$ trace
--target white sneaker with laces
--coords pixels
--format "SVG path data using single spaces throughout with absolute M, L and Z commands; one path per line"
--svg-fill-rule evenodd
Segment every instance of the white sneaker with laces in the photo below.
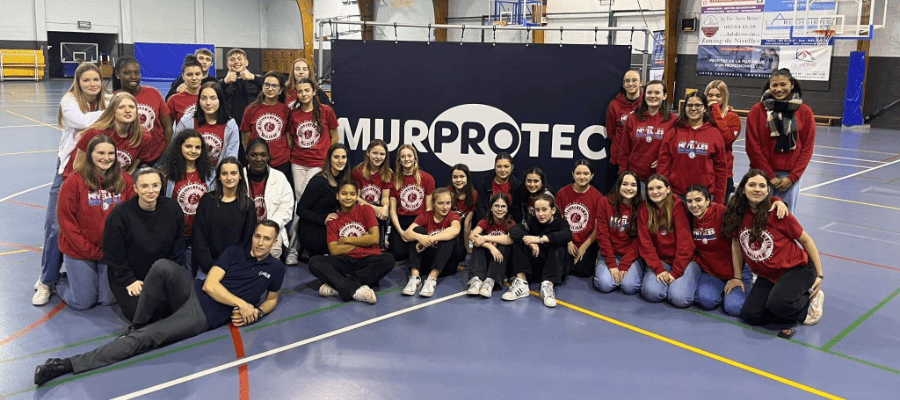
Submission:
M 360 302 L 365 302 L 371 304 L 376 304 L 377 300 L 376 294 L 371 288 L 366 285 L 362 285 L 356 291 L 353 296 L 353 299 Z
M 289 266 L 294 266 L 299 264 L 298 252 L 294 249 L 290 249 L 292 250 L 289 250 L 287 255 L 285 258 L 285 264 Z
M 491 297 L 494 285 L 494 280 L 488 277 L 483 283 L 478 294 L 486 299 Z
M 810 301 L 808 308 L 808 313 L 806 318 L 803 323 L 805 325 L 813 325 L 817 324 L 821 320 L 823 313 L 824 303 L 825 297 L 824 292 L 820 289 L 814 297 Z
M 520 298 L 527 297 L 529 294 L 528 282 L 523 279 L 516 277 L 508 291 L 501 296 L 502 300 L 512 301 L 516 300 Z
M 420 297 L 432 297 L 434 294 L 437 282 L 436 283 L 436 279 L 427 278 L 424 282 L 420 291 L 419 294 Z
M 401 293 L 404 295 L 411 296 L 415 294 L 418 290 L 421 283 L 421 278 L 418 276 L 411 276 L 407 284 Z
M 319 295 L 323 297 L 336 296 L 339 294 L 336 290 L 326 283 L 324 283 L 320 286 L 319 291 Z
M 542 299 L 545 306 L 550 307 L 556 307 L 557 303 L 553 286 L 553 283 L 549 281 L 543 281 L 541 285 L 540 295 Z
M 478 295 L 480 290 L 483 285 L 481 279 L 477 277 L 474 277 L 469 280 L 468 285 L 467 295 Z
M 39 286 L 43 284 L 40 277 L 39 277 L 35 283 L 34 285 L 34 289 L 35 291 L 38 290 Z
M 53 291 L 51 287 L 40 282 L 36 285 L 37 287 L 36 291 L 32 299 L 32 304 L 37 306 L 41 306 L 47 304 L 51 295 L 52 295 Z

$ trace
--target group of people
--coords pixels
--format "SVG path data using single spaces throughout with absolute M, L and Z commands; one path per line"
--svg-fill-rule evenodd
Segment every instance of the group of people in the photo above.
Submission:
M 793 216 L 801 177 L 810 159 L 815 133 L 812 111 L 802 103 L 800 85 L 787 70 L 777 70 L 767 82 L 760 102 L 751 110 L 747 124 L 747 149 L 752 165 L 734 192 L 732 144 L 741 133 L 740 121 L 728 105 L 728 88 L 723 81 L 712 81 L 703 93 L 690 94 L 679 114 L 668 113 L 665 84 L 655 80 L 644 85 L 637 70 L 625 74 L 621 91 L 608 107 L 606 124 L 611 146 L 609 165 L 620 173 L 594 188 L 594 163 L 588 159 L 575 161 L 571 183 L 554 193 L 540 167 L 527 168 L 521 180 L 514 175 L 514 160 L 507 152 L 496 156 L 493 170 L 475 183 L 466 164 L 453 165 L 446 188 L 421 168 L 415 146 L 400 145 L 391 169 L 389 145 L 378 138 L 369 142 L 361 164 L 349 166 L 349 149 L 338 141 L 336 115 L 306 60 L 297 59 L 287 80 L 276 71 L 259 76 L 247 71 L 247 54 L 236 48 L 227 53 L 228 74 L 220 80 L 208 76 L 213 54 L 203 48 L 187 58 L 165 101 L 156 89 L 142 86 L 139 61 L 125 56 L 116 63 L 113 95 L 107 92 L 95 64 L 80 64 L 73 84 L 60 102 L 59 123 L 63 131 L 47 212 L 41 277 L 35 285 L 34 305 L 45 305 L 54 292 L 74 310 L 115 304 L 130 327 L 124 336 L 89 353 L 64 359 L 49 359 L 34 372 L 37 385 L 64 374 L 88 371 L 228 323 L 250 325 L 275 308 L 286 267 L 305 259 L 319 295 L 375 304 L 375 287 L 401 261 L 410 272 L 402 295 L 433 297 L 440 277 L 454 274 L 468 257 L 467 294 L 486 298 L 509 282 L 503 301 L 529 297 L 529 282 L 540 282 L 540 297 L 547 308 L 557 306 L 555 289 L 570 275 L 591 279 L 600 292 L 639 293 L 650 302 L 668 301 L 679 307 L 719 308 L 752 324 L 783 322 L 816 324 L 823 315 L 822 268 L 815 245 Z

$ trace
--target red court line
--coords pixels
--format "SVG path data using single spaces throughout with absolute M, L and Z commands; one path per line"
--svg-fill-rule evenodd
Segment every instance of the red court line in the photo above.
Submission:
M 16 247 L 40 253 L 42 253 L 42 249 L 37 247 L 30 246 L 19 244 L 3 242 L 0 242 L 0 246 Z
M 849 261 L 880 268 L 892 270 L 896 271 L 900 271 L 900 268 L 892 267 L 874 263 L 859 260 L 825 253 L 820 252 L 819 254 L 822 255 L 847 261 Z
M 239 377 L 239 400 L 250 400 L 250 395 L 249 376 L 247 364 L 243 364 L 238 367 Z M 235 350 L 236 357 L 241 358 L 245 357 L 245 352 L 241 335 L 239 329 L 232 324 L 229 324 L 231 334 Z
M 890 162 L 895 160 L 899 158 L 900 158 L 900 154 L 896 155 L 895 155 L 886 159 L 882 160 L 882 162 Z
M 43 324 L 49 320 L 63 309 L 67 304 L 61 301 L 59 305 L 58 305 L 42 318 L 23 329 L 16 333 L 0 341 L 0 347 L 24 335 L 34 329 Z
M 7 200 L 6 202 L 9 203 L 27 206 L 46 210 L 47 207 L 45 206 L 34 204 L 23 202 L 11 200 Z

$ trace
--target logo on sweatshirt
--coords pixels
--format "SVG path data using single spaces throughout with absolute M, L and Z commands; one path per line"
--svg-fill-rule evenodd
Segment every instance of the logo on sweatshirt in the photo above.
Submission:
M 252 199 L 254 200 L 255 207 L 258 221 L 266 217 L 266 209 L 264 195 L 260 195 Z
M 117 149 L 116 153 L 117 155 L 117 159 L 119 162 L 121 168 L 124 169 L 128 167 L 132 164 L 133 160 L 130 154 L 122 150 Z
M 645 127 L 640 127 L 636 129 L 635 138 L 639 139 L 643 138 L 647 143 L 651 143 L 654 140 L 659 140 L 663 139 L 665 130 L 662 128 L 653 129 L 656 127 L 649 125 Z
M 363 198 L 367 202 L 374 205 L 380 205 L 382 190 L 379 186 L 369 183 L 362 187 L 360 190 L 359 196 Z
M 360 237 L 366 234 L 366 229 L 360 222 L 352 221 L 347 223 L 340 228 L 338 233 L 340 237 Z
M 621 233 L 626 231 L 630 224 L 628 215 L 624 215 L 619 217 L 611 216 L 610 218 L 609 227 L 614 229 Z
M 708 143 L 699 142 L 694 140 L 688 141 L 680 141 L 678 144 L 678 154 L 687 154 L 689 158 L 693 159 L 698 155 L 704 156 L 708 155 L 709 147 Z
M 107 211 L 117 204 L 121 203 L 122 199 L 121 194 L 117 194 L 115 195 L 106 190 L 100 190 L 88 192 L 87 199 L 88 206 L 100 206 L 103 211 Z
M 422 187 L 415 185 L 406 185 L 400 192 L 399 197 L 403 208 L 409 211 L 414 211 L 420 208 L 423 204 L 425 197 L 424 189 Z
M 750 242 L 750 229 L 743 229 L 738 237 L 744 253 L 753 261 L 760 262 L 764 261 L 770 258 L 772 255 L 774 247 L 774 241 L 770 233 L 765 230 L 762 233 L 762 242 Z
M 716 240 L 716 233 L 714 228 L 708 228 L 704 229 L 698 228 L 693 230 L 692 235 L 693 233 L 693 239 L 700 242 L 705 245 L 708 244 L 709 241 Z
M 218 165 L 221 155 L 223 151 L 223 140 L 213 133 L 203 132 L 201 134 L 203 138 L 205 143 L 209 149 L 210 156 L 212 161 L 213 161 L 214 165 Z
M 153 108 L 145 104 L 138 104 L 137 109 L 141 124 L 144 130 L 149 131 L 153 129 L 156 119 L 156 114 Z
M 184 111 L 183 115 L 181 116 L 190 114 L 193 115 L 196 113 L 196 103 L 189 105 Z
M 207 192 L 206 184 L 193 182 L 182 186 L 179 191 L 175 194 L 175 198 L 179 204 L 184 214 L 188 216 L 196 214 L 197 205 L 198 205 L 201 197 Z
M 580 233 L 586 229 L 590 218 L 590 212 L 586 206 L 580 203 L 571 203 L 565 207 L 564 216 L 568 222 L 572 233 Z
M 284 125 L 284 121 L 276 115 L 271 113 L 265 113 L 258 118 L 255 125 L 256 131 L 260 137 L 267 141 L 271 141 L 280 138 Z
M 318 144 L 321 136 L 313 121 L 308 120 L 299 124 L 295 133 L 295 141 L 300 147 L 308 149 L 313 147 Z

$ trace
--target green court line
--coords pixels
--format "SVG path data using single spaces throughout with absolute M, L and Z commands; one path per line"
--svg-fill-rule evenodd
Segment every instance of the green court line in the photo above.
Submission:
M 6 398 L 42 389 L 52 388 L 61 384 L 74 381 L 120 369 L 133 365 L 215 342 L 228 338 L 228 335 L 222 335 L 191 344 L 173 348 L 159 352 L 155 352 L 146 356 L 134 358 L 111 365 L 107 367 L 64 378 L 53 380 L 40 387 L 36 386 L 10 393 L 0 394 L 0 399 Z M 313 310 L 293 316 L 280 319 L 263 325 L 241 328 L 241 330 L 249 332 L 295 320 L 352 304 L 352 302 L 342 302 L 333 305 Z M 112 337 L 119 336 L 114 334 L 64 346 L 60 348 L 70 348 Z M 39 353 L 35 353 L 0 362 L 4 363 L 37 355 L 50 353 L 58 349 L 50 349 Z M 375 293 L 379 296 L 400 290 L 401 285 Z M 297 292 L 291 289 L 283 289 L 280 293 L 291 292 Z
M 882 308 L 889 302 L 900 294 L 900 287 L 859 318 L 824 345 L 822 347 L 823 350 L 830 350 L 835 345 L 843 339 L 864 322 Z
M 900 375 L 900 370 L 864 360 L 831 350 L 820 347 L 804 342 L 792 339 L 786 339 L 786 341 L 793 343 L 815 350 L 839 357 L 888 372 L 895 374 Z M 768 336 L 777 337 L 777 333 L 757 327 L 748 325 L 726 318 L 691 308 L 686 309 L 695 314 L 701 315 L 718 321 L 727 323 Z

